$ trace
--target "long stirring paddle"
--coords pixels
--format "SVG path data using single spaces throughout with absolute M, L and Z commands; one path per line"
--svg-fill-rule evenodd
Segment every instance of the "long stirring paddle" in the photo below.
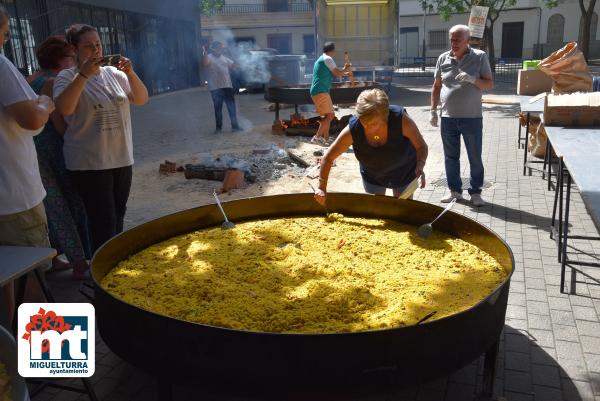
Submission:
M 226 215 L 218 197 L 215 190 L 214 190 L 213 195 L 222 214 L 224 218 L 224 222 L 222 223 L 221 228 L 225 230 L 234 228 L 235 226 L 234 222 L 229 221 Z
M 430 223 L 421 225 L 417 230 L 418 235 L 422 238 L 426 239 L 427 238 L 431 235 L 433 231 L 432 224 L 453 207 L 457 200 L 458 199 L 454 198 L 452 200 L 440 214 Z

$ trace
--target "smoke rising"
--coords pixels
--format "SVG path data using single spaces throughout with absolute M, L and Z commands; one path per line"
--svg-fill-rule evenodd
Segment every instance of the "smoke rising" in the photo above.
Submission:
M 269 82 L 271 75 L 268 66 L 268 53 L 265 51 L 260 51 L 255 44 L 248 42 L 242 42 L 236 43 L 234 34 L 230 29 L 225 26 L 221 25 L 216 28 L 213 34 L 213 39 L 221 42 L 227 47 L 227 54 L 236 64 L 237 71 L 241 74 L 241 78 L 248 84 L 265 84 Z

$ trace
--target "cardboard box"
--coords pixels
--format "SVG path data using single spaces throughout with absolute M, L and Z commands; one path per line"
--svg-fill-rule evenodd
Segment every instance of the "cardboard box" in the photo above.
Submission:
M 552 88 L 553 80 L 541 70 L 520 70 L 518 74 L 517 94 L 531 96 L 544 92 L 549 92 Z
M 556 94 L 548 94 L 545 99 L 544 112 L 544 124 L 548 126 L 600 126 L 600 92 L 590 92 L 588 93 Z

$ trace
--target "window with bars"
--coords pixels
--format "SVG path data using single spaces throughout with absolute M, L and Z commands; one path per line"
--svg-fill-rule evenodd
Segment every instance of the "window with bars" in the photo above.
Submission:
M 36 71 L 39 67 L 35 54 L 36 46 L 35 38 L 33 34 L 33 29 L 29 20 L 24 18 L 16 19 L 11 17 L 10 25 L 10 29 L 12 52 L 15 64 L 20 71 L 28 75 Z
M 555 14 L 550 17 L 548 21 L 547 38 L 547 43 L 552 44 L 563 44 L 564 31 L 565 19 L 561 14 Z
M 447 30 L 431 30 L 427 33 L 429 34 L 428 48 L 434 50 L 447 49 L 449 45 L 448 42 L 449 35 Z
M 12 18 L 10 23 L 12 39 L 1 50 L 23 74 L 28 75 L 34 72 L 39 68 L 35 54 L 36 47 L 49 35 L 62 34 L 74 21 L 89 24 L 97 28 L 103 45 L 103 54 L 121 53 L 132 59 L 138 73 L 152 94 L 193 86 L 199 84 L 198 67 L 198 52 L 195 41 L 196 35 L 196 25 L 192 22 L 174 19 L 161 15 L 152 15 L 123 10 L 111 9 L 63 0 L 0 0 L 0 4 L 6 5 Z

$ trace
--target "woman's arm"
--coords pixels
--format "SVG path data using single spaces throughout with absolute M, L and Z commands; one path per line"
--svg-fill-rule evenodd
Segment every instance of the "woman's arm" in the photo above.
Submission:
M 130 93 L 128 93 L 128 98 L 131 103 L 139 106 L 143 105 L 147 103 L 149 99 L 148 91 L 145 85 L 137 75 L 133 69 L 130 59 L 121 56 L 121 60 L 117 68 L 125 73 L 127 77 L 129 83 L 130 89 Z
M 50 114 L 50 119 L 57 133 L 62 137 L 66 131 L 67 125 L 64 120 L 63 116 L 55 110 L 55 111 Z M 52 97 L 54 81 L 54 78 L 48 78 L 41 89 L 40 93 L 45 95 L 49 97 Z
M 416 177 L 421 177 L 421 188 L 425 187 L 425 180 L 423 171 L 425 166 L 428 155 L 428 147 L 418 128 L 412 119 L 408 115 L 406 111 L 402 114 L 402 124 L 403 136 L 409 139 L 415 148 L 417 157 L 417 165 L 415 171 Z
M 349 126 L 346 126 L 341 132 L 332 145 L 327 150 L 321 160 L 319 178 L 319 186 L 314 196 L 316 201 L 321 204 L 324 205 L 326 201 L 326 195 L 327 183 L 329 175 L 333 162 L 353 144 L 352 137 Z
M 18 125 L 24 129 L 34 131 L 43 127 L 46 123 L 52 110 L 54 110 L 54 105 L 50 99 L 43 102 L 39 100 L 28 100 L 16 103 L 5 107 L 7 114 L 13 118 L 17 123 Z
M 63 116 L 69 116 L 73 114 L 79 102 L 79 99 L 84 89 L 88 79 L 93 75 L 98 73 L 102 59 L 101 57 L 91 57 L 84 61 L 75 77 L 55 99 L 56 110 Z

